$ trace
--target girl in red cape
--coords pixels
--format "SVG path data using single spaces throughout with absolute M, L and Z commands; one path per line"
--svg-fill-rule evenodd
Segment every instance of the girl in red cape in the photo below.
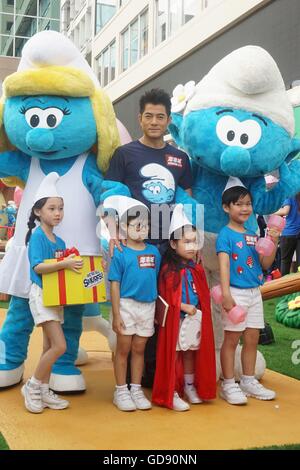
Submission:
M 164 259 L 159 279 L 159 293 L 169 306 L 165 326 L 159 328 L 156 362 L 156 370 L 153 389 L 152 400 L 155 404 L 179 411 L 187 411 L 191 406 L 180 397 L 185 395 L 190 403 L 196 404 L 216 397 L 216 372 L 214 340 L 210 306 L 210 295 L 204 271 L 201 265 L 193 262 L 198 249 L 197 242 L 197 230 L 189 224 L 181 225 L 177 217 L 177 229 L 181 228 L 181 239 L 175 238 L 171 221 L 169 246 Z M 181 323 L 185 314 L 194 315 L 198 308 L 202 310 L 201 342 L 197 350 L 181 351 L 178 340 Z

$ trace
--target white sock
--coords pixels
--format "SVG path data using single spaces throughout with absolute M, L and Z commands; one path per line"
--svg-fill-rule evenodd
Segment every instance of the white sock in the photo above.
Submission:
M 194 385 L 194 374 L 184 374 L 184 379 L 185 387 L 190 387 Z
M 241 381 L 245 383 L 249 383 L 252 382 L 255 377 L 253 376 L 242 375 L 241 377 Z
M 225 385 L 234 384 L 235 382 L 234 376 L 233 378 L 228 379 L 224 379 L 223 381 L 223 385 Z
M 141 389 L 141 384 L 132 384 L 131 382 L 130 387 L 131 391 L 137 391 Z
M 42 383 L 40 387 L 42 392 L 45 393 L 47 393 L 49 390 L 49 383 Z
M 42 386 L 41 385 L 41 381 L 37 379 L 33 376 L 32 376 L 29 381 L 31 385 L 32 385 L 37 388 L 38 387 Z
M 116 391 L 119 392 L 123 391 L 128 390 L 127 384 L 123 385 L 120 386 L 116 385 Z

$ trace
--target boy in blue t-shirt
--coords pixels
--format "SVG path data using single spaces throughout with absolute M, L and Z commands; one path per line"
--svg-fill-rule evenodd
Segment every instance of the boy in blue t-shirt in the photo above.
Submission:
M 258 254 L 255 247 L 258 238 L 256 234 L 245 229 L 244 225 L 252 213 L 252 198 L 250 192 L 243 186 L 234 186 L 225 190 L 222 197 L 223 210 L 229 215 L 229 224 L 220 231 L 216 244 L 216 249 L 219 259 L 221 283 L 223 298 L 222 304 L 224 311 L 223 321 L 224 327 L 224 340 L 221 350 L 221 364 L 224 380 L 221 386 L 220 396 L 229 403 L 237 405 L 247 403 L 247 395 L 264 400 L 270 400 L 275 398 L 275 392 L 262 386 L 255 378 L 255 368 L 259 330 L 264 327 L 263 303 L 259 287 L 263 282 L 263 274 L 262 269 L 267 269 L 273 262 L 276 252 L 276 248 L 271 256 L 263 256 Z M 243 345 L 241 358 L 243 374 L 239 386 L 234 379 L 234 365 L 235 351 L 240 339 L 243 334 Z M 242 323 L 232 324 L 225 313 L 229 311 L 236 305 L 243 307 L 246 311 L 246 318 Z M 270 229 L 268 233 L 277 248 L 279 233 L 276 229 Z
M 145 396 L 141 388 L 141 382 L 144 363 L 144 352 L 147 341 L 154 333 L 154 325 L 155 303 L 157 296 L 157 281 L 160 265 L 161 257 L 157 247 L 144 242 L 148 234 L 148 219 L 140 215 L 129 216 L 127 211 L 120 221 L 120 228 L 126 234 L 127 244 L 122 246 L 122 252 L 115 248 L 109 271 L 108 279 L 111 283 L 111 297 L 113 316 L 113 329 L 117 335 L 117 344 L 114 365 L 116 384 L 113 403 L 122 411 L 132 411 L 138 409 L 146 410 L 151 408 L 151 403 Z M 131 382 L 129 391 L 126 383 L 127 359 L 131 351 Z

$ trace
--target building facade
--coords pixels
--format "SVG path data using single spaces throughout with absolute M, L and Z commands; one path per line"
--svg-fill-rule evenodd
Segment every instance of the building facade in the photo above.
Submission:
M 114 104 L 117 115 L 127 127 L 134 138 L 140 134 L 137 119 L 139 97 L 144 91 L 153 87 L 162 87 L 171 93 L 176 84 L 192 80 L 199 81 L 217 61 L 234 49 L 249 44 L 259 45 L 267 49 L 275 58 L 283 75 L 288 88 L 293 81 L 300 78 L 300 30 L 299 26 L 300 4 L 297 0 L 124 0 L 62 0 L 61 5 L 62 29 L 84 53 L 96 73 L 101 84 L 109 94 Z

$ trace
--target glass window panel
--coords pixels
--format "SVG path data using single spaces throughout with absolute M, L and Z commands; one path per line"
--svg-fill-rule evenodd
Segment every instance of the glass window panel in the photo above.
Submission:
M 15 18 L 15 34 L 18 36 L 26 37 L 30 37 L 36 33 L 37 31 L 37 18 L 28 17 L 24 16 L 17 15 Z
M 9 13 L 13 13 L 14 8 L 14 4 L 12 0 L 12 2 L 8 2 L 7 0 L 0 0 L 0 12 Z
M 122 71 L 128 70 L 127 69 L 129 65 L 129 29 L 127 29 L 122 35 Z
M 16 0 L 16 13 L 22 15 L 33 16 L 37 16 L 37 0 Z
M 8 36 L 0 35 L 0 56 L 13 56 L 13 38 L 12 36 Z
M 138 24 L 138 20 L 135 20 L 130 26 L 130 65 L 134 64 L 138 59 L 138 41 L 139 37 L 138 30 L 139 32 Z
M 148 53 L 148 10 L 141 15 L 140 20 L 140 57 L 142 57 Z
M 22 38 L 16 37 L 15 40 L 15 56 L 20 58 L 22 50 L 26 42 L 27 42 L 29 38 Z
M 200 5 L 198 0 L 183 0 L 183 22 L 186 23 L 194 17 L 199 9 Z
M 181 0 L 170 0 L 169 23 L 169 33 L 172 34 L 180 27 L 182 22 L 181 15 Z
M 103 54 L 100 54 L 96 60 L 97 74 L 99 82 L 102 87 L 102 68 Z
M 47 30 L 52 29 L 50 30 L 60 31 L 60 22 L 56 20 L 52 20 L 47 18 L 39 18 L 39 19 L 38 25 L 39 31 Z
M 117 5 L 116 0 L 97 0 L 96 5 L 96 35 L 112 17 L 115 14 Z
M 59 19 L 60 17 L 60 1 L 58 0 L 38 0 L 38 5 L 39 9 L 38 16 L 42 17 L 46 17 L 55 19 Z
M 103 53 L 103 86 L 105 86 L 108 84 L 109 80 L 109 49 L 106 49 Z
M 0 34 L 7 35 L 12 35 L 15 33 L 13 32 L 14 16 L 11 14 L 1 14 L 0 21 Z
M 111 45 L 110 50 L 110 79 L 111 81 L 115 79 L 116 71 L 116 44 L 114 41 Z
M 167 0 L 156 0 L 156 45 L 160 44 L 160 43 L 166 39 L 167 29 L 167 8 L 168 4 Z

